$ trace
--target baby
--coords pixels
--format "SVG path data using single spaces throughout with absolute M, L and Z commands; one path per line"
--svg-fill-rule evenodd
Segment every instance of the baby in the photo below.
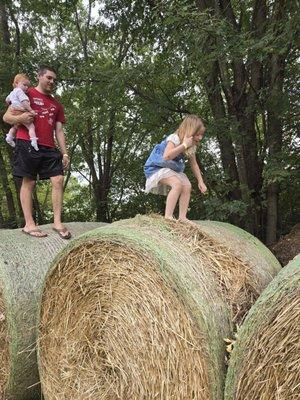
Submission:
M 20 114 L 28 111 L 31 115 L 35 116 L 36 112 L 31 108 L 29 98 L 26 93 L 30 85 L 29 79 L 26 75 L 21 73 L 16 75 L 13 82 L 13 91 L 7 96 L 6 100 L 7 104 L 9 104 L 13 110 L 14 114 Z M 37 151 L 39 150 L 37 142 L 37 138 L 35 132 L 35 127 L 33 123 L 29 123 L 31 124 L 25 125 L 29 132 L 32 147 Z M 15 148 L 15 136 L 17 129 L 17 125 L 13 125 L 6 136 L 6 142 Z

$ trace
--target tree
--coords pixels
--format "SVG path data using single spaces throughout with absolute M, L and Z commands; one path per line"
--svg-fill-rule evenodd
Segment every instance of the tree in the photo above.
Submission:
M 58 90 L 67 113 L 66 131 L 72 158 L 72 168 L 66 177 L 66 216 L 75 219 L 74 202 L 82 194 L 85 198 L 78 212 L 78 219 L 93 217 L 104 222 L 132 215 L 137 212 L 162 210 L 163 200 L 143 194 L 143 165 L 152 146 L 165 135 L 172 132 L 186 113 L 195 113 L 202 116 L 207 127 L 207 133 L 199 155 L 209 188 L 209 196 L 201 197 L 195 192 L 191 197 L 191 216 L 196 219 L 206 218 L 227 220 L 247 229 L 270 244 L 275 240 L 278 227 L 283 230 L 294 221 L 298 206 L 283 210 L 286 193 L 296 174 L 297 143 L 294 138 L 299 122 L 296 112 L 298 99 L 296 34 L 298 29 L 296 14 L 297 3 L 287 0 L 248 0 L 243 2 L 203 0 L 189 1 L 146 1 L 112 0 L 103 2 L 87 1 L 45 2 L 28 0 L 22 3 L 22 14 L 19 3 L 1 2 L 2 47 L 5 51 L 0 63 L 7 75 L 2 83 L 4 93 L 8 92 L 13 73 L 21 69 L 32 74 L 41 61 L 51 63 L 58 69 L 60 79 Z M 39 218 L 50 218 L 47 202 L 43 202 L 45 188 L 41 185 L 36 197 L 41 212 Z M 9 184 L 2 185 L 13 189 L 12 198 L 16 199 L 16 190 L 10 182 L 9 156 L 5 149 L 3 160 Z M 85 182 L 81 190 L 74 185 L 74 176 L 81 176 Z M 69 184 L 74 192 L 74 198 L 69 194 Z M 289 192 L 289 198 L 294 198 L 294 193 Z M 5 219 L 6 209 L 1 211 Z
M 284 94 L 285 64 L 289 59 L 294 57 L 296 32 L 296 4 L 291 1 L 267 1 L 259 0 L 236 3 L 228 0 L 216 2 L 208 0 L 197 0 L 194 5 L 190 2 L 173 2 L 171 7 L 160 1 L 156 7 L 157 18 L 166 28 L 161 38 L 168 53 L 179 54 L 189 67 L 190 76 L 195 73 L 199 76 L 199 83 L 205 90 L 215 122 L 223 167 L 229 181 L 237 183 L 228 194 L 231 199 L 241 200 L 249 206 L 245 220 L 248 230 L 262 239 L 266 233 L 267 244 L 271 244 L 275 240 L 278 220 L 278 196 L 280 188 L 275 178 L 265 187 L 263 183 L 264 171 L 274 159 L 280 159 L 282 148 L 283 121 L 287 108 L 287 103 L 282 101 Z M 266 196 L 267 208 L 262 205 Z

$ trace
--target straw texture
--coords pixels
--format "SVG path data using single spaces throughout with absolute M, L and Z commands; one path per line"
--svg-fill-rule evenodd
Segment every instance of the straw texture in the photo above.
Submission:
M 237 341 L 231 357 L 226 381 L 225 400 L 271 400 L 295 400 L 300 398 L 300 272 L 300 254 L 280 272 L 268 286 L 251 309 L 239 333 Z
M 150 216 L 138 216 L 133 219 L 120 221 L 116 224 L 129 227 L 139 226 L 146 230 L 154 226 L 166 235 L 169 239 L 174 241 L 174 247 L 179 242 L 184 244 L 186 250 L 196 261 L 200 267 L 204 264 L 206 269 L 210 271 L 219 290 L 219 294 L 223 297 L 230 310 L 233 327 L 241 324 L 245 316 L 261 292 L 281 269 L 280 264 L 269 250 L 257 239 L 245 231 L 232 225 L 213 221 L 197 221 L 193 224 L 170 220 L 157 215 Z
M 8 370 L 7 366 L 9 365 L 9 358 L 8 335 L 8 331 L 5 308 L 2 293 L 2 289 L 0 286 L 0 377 L 1 375 L 0 384 L 0 395 L 4 390 L 4 384 L 8 379 Z
M 212 262 L 215 267 L 214 271 L 223 293 L 231 309 L 233 322 L 240 326 L 249 310 L 260 294 L 281 269 L 281 265 L 269 249 L 255 237 L 242 229 L 230 224 L 217 221 L 196 221 L 204 237 L 199 244 L 200 249 L 204 246 L 204 254 L 206 251 L 207 256 L 212 258 Z M 210 252 L 205 250 L 210 247 L 214 247 Z
M 245 230 L 231 224 L 218 221 L 194 221 L 201 226 L 202 230 L 207 232 L 211 236 L 228 247 L 235 254 L 241 257 L 254 268 L 257 270 L 257 273 L 261 272 L 261 276 L 260 279 L 263 287 L 267 283 L 281 270 L 281 266 L 279 262 L 272 252 L 258 239 Z
M 42 388 L 46 400 L 77 400 L 81 399 L 126 400 L 173 399 L 222 400 L 223 388 L 225 369 L 224 360 L 225 355 L 223 338 L 230 333 L 230 324 L 227 308 L 219 296 L 212 274 L 204 266 L 200 266 L 181 243 L 176 242 L 154 224 L 145 226 L 129 219 L 126 226 L 115 224 L 94 230 L 80 237 L 61 252 L 54 261 L 46 279 L 41 306 L 39 329 L 38 354 Z
M 33 238 L 23 233 L 19 230 L 0 230 L 0 399 L 11 400 L 32 400 L 41 398 L 35 349 L 36 341 L 36 320 L 37 306 L 40 300 L 42 283 L 51 261 L 55 256 L 68 242 L 62 239 L 52 231 L 51 225 L 40 226 L 49 236 L 45 238 Z M 74 236 L 101 225 L 97 223 L 67 223 L 68 227 Z

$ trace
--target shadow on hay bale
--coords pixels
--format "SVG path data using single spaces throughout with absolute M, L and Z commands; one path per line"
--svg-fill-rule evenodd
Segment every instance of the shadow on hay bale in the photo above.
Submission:
M 226 381 L 225 400 L 268 400 L 272 399 L 295 400 L 300 398 L 300 347 L 299 343 L 300 333 L 300 255 L 297 255 L 277 276 L 268 286 L 251 309 L 239 332 L 238 337 L 231 357 Z
M 35 348 L 36 342 L 36 321 L 37 307 L 40 300 L 41 286 L 51 261 L 55 255 L 68 243 L 52 231 L 51 225 L 43 225 L 42 229 L 50 235 L 45 238 L 33 238 L 24 234 L 19 230 L 0 230 L 0 399 L 25 400 L 41 399 Z M 74 237 L 82 233 L 100 226 L 100 223 L 81 222 L 83 223 L 67 223 Z
M 81 399 L 124 400 L 174 399 L 221 400 L 223 396 L 225 365 L 224 361 L 225 353 L 223 338 L 230 333 L 230 323 L 227 308 L 219 296 L 212 274 L 204 265 L 201 269 L 185 246 L 174 240 L 154 224 L 144 227 L 126 220 L 127 226 L 115 224 L 94 230 L 80 237 L 62 251 L 53 264 L 46 280 L 41 306 L 38 347 L 38 359 L 43 393 L 46 400 L 77 400 Z

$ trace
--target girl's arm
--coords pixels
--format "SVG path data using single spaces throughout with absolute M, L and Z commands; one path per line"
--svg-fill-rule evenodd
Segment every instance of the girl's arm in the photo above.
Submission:
M 207 190 L 207 188 L 203 180 L 202 174 L 196 159 L 196 157 L 194 153 L 193 155 L 191 155 L 189 159 L 193 173 L 196 178 L 198 182 L 198 187 L 201 192 L 201 193 L 205 193 Z
M 185 152 L 185 150 L 193 145 L 193 138 L 191 137 L 186 139 L 185 138 L 184 142 L 176 146 L 172 141 L 168 141 L 163 156 L 164 160 L 171 160 L 173 159 L 180 154 Z

